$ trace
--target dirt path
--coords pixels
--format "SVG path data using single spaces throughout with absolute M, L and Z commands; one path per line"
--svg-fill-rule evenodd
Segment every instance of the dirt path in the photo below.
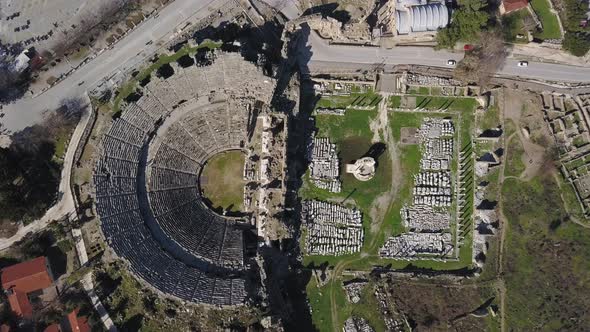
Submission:
M 503 202 L 501 193 L 504 180 L 505 180 L 505 172 L 506 160 L 500 164 L 500 168 L 498 181 L 499 195 L 500 199 L 498 201 L 498 213 L 500 225 L 500 236 L 499 241 L 500 243 L 498 253 L 498 279 L 501 285 L 500 289 L 500 316 L 501 324 L 500 326 L 501 332 L 505 332 L 506 330 L 505 314 L 506 310 L 506 291 L 503 276 L 503 263 L 504 243 L 506 235 L 507 219 L 503 212 Z M 505 95 L 500 98 L 503 107 L 500 107 L 500 118 L 503 125 L 505 128 L 505 116 L 506 104 Z M 504 155 L 507 156 L 510 148 L 507 143 L 518 133 L 514 133 L 510 137 L 506 138 L 504 134 L 501 140 L 503 140 L 502 144 L 504 148 Z
M 118 330 L 114 324 L 107 311 L 95 291 L 92 276 L 92 272 L 87 272 L 81 281 L 83 287 L 89 297 L 92 304 L 99 316 L 106 330 L 110 332 L 117 332 Z M 85 244 L 81 229 L 77 228 L 72 229 L 72 235 L 76 242 L 75 244 L 78 257 L 81 266 L 85 266 L 88 262 L 88 258 Z
M 339 277 L 346 266 L 347 265 L 356 261 L 361 260 L 366 258 L 360 257 L 349 261 L 342 261 L 337 264 L 336 265 L 333 270 L 330 283 L 330 305 L 331 311 L 332 325 L 334 332 L 340 332 L 338 324 L 338 313 L 335 295 L 335 287 L 340 287 L 337 281 L 337 277 Z
M 369 213 L 372 221 L 370 231 L 374 236 L 380 229 L 390 205 L 395 198 L 401 182 L 401 175 L 398 171 L 401 167 L 396 146 L 389 124 L 389 114 L 387 108 L 387 102 L 390 96 L 386 93 L 379 105 L 378 112 L 378 116 L 369 125 L 374 135 L 372 141 L 374 143 L 380 142 L 382 138 L 387 146 L 387 151 L 392 164 L 391 171 L 391 181 L 390 190 L 376 198 L 372 205 Z M 373 237 L 373 242 L 369 244 L 369 248 L 372 248 L 376 237 Z
M 545 148 L 532 142 L 532 141 L 523 134 L 522 130 L 518 130 L 517 134 L 524 149 L 523 160 L 522 160 L 526 167 L 524 171 L 520 176 L 521 180 L 528 181 L 530 180 L 539 174 L 544 163 L 545 159 Z

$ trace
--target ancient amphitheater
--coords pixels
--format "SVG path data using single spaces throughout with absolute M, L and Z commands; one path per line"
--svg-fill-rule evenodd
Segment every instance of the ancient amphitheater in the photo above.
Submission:
M 94 182 L 96 193 L 96 206 L 104 236 L 116 255 L 127 261 L 132 272 L 160 292 L 188 301 L 218 305 L 235 305 L 245 302 L 250 285 L 248 275 L 249 264 L 244 251 L 244 233 L 254 227 L 247 221 L 221 216 L 209 209 L 200 193 L 199 176 L 203 166 L 210 157 L 221 151 L 244 148 L 248 143 L 248 129 L 258 110 L 270 103 L 276 82 L 263 74 L 255 64 L 245 61 L 239 54 L 218 52 L 212 55 L 213 60 L 207 66 L 197 65 L 194 58 L 184 67 L 175 62 L 171 64 L 175 73 L 166 78 L 152 74 L 148 83 L 144 81 L 139 89 L 140 98 L 121 107 L 123 111 L 103 138 L 101 155 L 94 171 Z

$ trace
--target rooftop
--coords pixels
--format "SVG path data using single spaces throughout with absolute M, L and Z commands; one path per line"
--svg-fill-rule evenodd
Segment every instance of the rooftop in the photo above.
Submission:
M 39 257 L 34 259 L 7 267 L 1 270 L 1 274 L 2 286 L 7 295 L 11 308 L 17 315 L 27 317 L 32 316 L 32 308 L 27 295 L 28 293 L 50 287 L 53 282 L 50 272 L 49 266 L 46 257 Z

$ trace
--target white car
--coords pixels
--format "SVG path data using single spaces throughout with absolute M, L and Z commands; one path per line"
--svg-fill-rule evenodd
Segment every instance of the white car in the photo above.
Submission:
M 517 67 L 528 67 L 528 61 L 519 61 L 517 65 L 519 66 Z
M 450 66 L 454 66 L 456 65 L 456 61 L 452 59 L 451 59 L 447 61 L 447 65 Z

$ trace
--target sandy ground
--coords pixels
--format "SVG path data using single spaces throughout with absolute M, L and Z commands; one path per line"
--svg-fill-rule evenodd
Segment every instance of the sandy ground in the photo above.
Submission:
M 544 122 L 540 97 L 533 94 L 509 89 L 504 89 L 504 112 L 506 119 L 512 120 L 518 129 L 515 135 L 517 135 L 525 151 L 522 157 L 522 161 L 526 167 L 525 171 L 519 177 L 526 181 L 530 180 L 540 172 L 544 164 L 545 159 L 546 147 L 536 144 L 531 138 L 539 135 L 549 139 L 550 137 Z

